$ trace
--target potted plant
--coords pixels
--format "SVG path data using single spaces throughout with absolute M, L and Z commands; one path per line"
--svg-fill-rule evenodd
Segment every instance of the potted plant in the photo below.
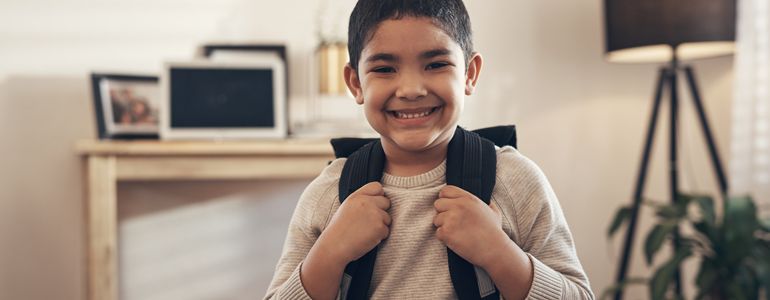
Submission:
M 749 197 L 732 197 L 724 201 L 722 214 L 718 217 L 714 207 L 714 200 L 707 196 L 681 194 L 672 204 L 665 204 L 649 201 L 642 202 L 647 206 L 651 206 L 655 210 L 657 222 L 647 235 L 644 245 L 644 251 L 647 264 L 652 265 L 653 259 L 665 241 L 670 240 L 676 250 L 666 262 L 657 266 L 651 278 L 634 278 L 608 288 L 602 298 L 606 297 L 630 284 L 645 284 L 649 286 L 651 298 L 656 300 L 679 297 L 670 290 L 675 272 L 686 259 L 696 257 L 700 259 L 700 267 L 696 276 L 697 295 L 694 299 L 755 299 L 766 298 L 770 292 L 770 225 L 758 218 L 755 202 Z M 608 239 L 630 218 L 630 207 L 622 207 L 617 212 L 608 230 Z M 680 227 L 692 227 L 691 233 L 674 236 Z

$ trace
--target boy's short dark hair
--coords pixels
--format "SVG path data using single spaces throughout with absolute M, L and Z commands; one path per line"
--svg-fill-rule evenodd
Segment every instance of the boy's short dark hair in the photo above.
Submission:
M 391 19 L 400 19 L 404 17 L 425 17 L 429 18 L 462 48 L 466 67 L 473 51 L 472 33 L 470 19 L 462 0 L 359 0 L 351 13 L 348 30 L 348 48 L 351 66 L 354 70 L 358 71 L 358 64 L 362 50 L 372 37 L 374 32 L 381 22 Z

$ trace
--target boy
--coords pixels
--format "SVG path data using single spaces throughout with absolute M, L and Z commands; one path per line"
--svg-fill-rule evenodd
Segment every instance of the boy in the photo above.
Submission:
M 339 296 L 345 266 L 379 246 L 368 295 L 372 299 L 456 299 L 448 268 L 446 247 L 487 273 L 504 299 L 592 299 L 593 295 L 576 254 L 572 238 L 558 202 L 546 179 L 537 166 L 511 147 L 498 148 L 496 181 L 489 206 L 467 191 L 445 183 L 447 147 L 455 132 L 465 96 L 474 92 L 482 65 L 482 56 L 472 51 L 470 19 L 461 0 L 359 0 L 350 17 L 349 32 L 350 63 L 344 69 L 345 79 L 358 104 L 363 106 L 368 122 L 379 133 L 386 160 L 382 181 L 368 183 L 353 193 L 340 205 L 337 186 L 346 159 L 336 159 L 305 190 L 293 215 L 282 255 L 265 299 L 332 299 Z

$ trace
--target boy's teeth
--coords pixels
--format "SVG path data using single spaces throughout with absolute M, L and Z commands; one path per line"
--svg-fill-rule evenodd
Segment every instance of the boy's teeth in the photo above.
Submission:
M 424 117 L 430 114 L 433 110 L 433 109 L 418 113 L 410 113 L 394 112 L 396 117 L 400 119 L 411 119 L 415 118 Z

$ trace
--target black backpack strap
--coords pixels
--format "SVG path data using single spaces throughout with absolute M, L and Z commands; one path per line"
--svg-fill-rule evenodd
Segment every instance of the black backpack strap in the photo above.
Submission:
M 475 130 L 472 131 L 474 132 L 480 135 L 480 136 L 493 142 L 496 146 L 501 147 L 509 145 L 517 149 L 517 142 L 516 129 L 515 125 L 504 125 L 502 126 L 489 127 Z
M 493 143 L 481 137 L 477 134 L 458 127 L 448 146 L 446 180 L 448 185 L 457 186 L 473 194 L 489 205 L 495 183 L 496 167 L 496 151 Z M 457 295 L 459 299 L 499 299 L 499 292 L 483 270 L 479 270 L 473 265 L 455 253 L 447 247 L 448 262 L 451 279 Z
M 331 143 L 334 150 L 335 156 L 336 158 L 347 157 L 351 156 L 354 152 L 360 149 L 367 144 L 379 140 L 372 138 L 335 138 L 330 140 L 330 144 Z
M 370 182 L 381 180 L 385 163 L 385 155 L 381 144 L 379 140 L 372 140 L 356 151 L 350 154 L 343 168 L 340 179 L 339 188 L 339 197 L 341 204 L 351 194 L 363 186 Z M 350 263 L 346 266 L 341 285 L 340 290 L 341 299 L 366 299 L 375 263 L 378 247 L 376 247 L 357 260 Z

